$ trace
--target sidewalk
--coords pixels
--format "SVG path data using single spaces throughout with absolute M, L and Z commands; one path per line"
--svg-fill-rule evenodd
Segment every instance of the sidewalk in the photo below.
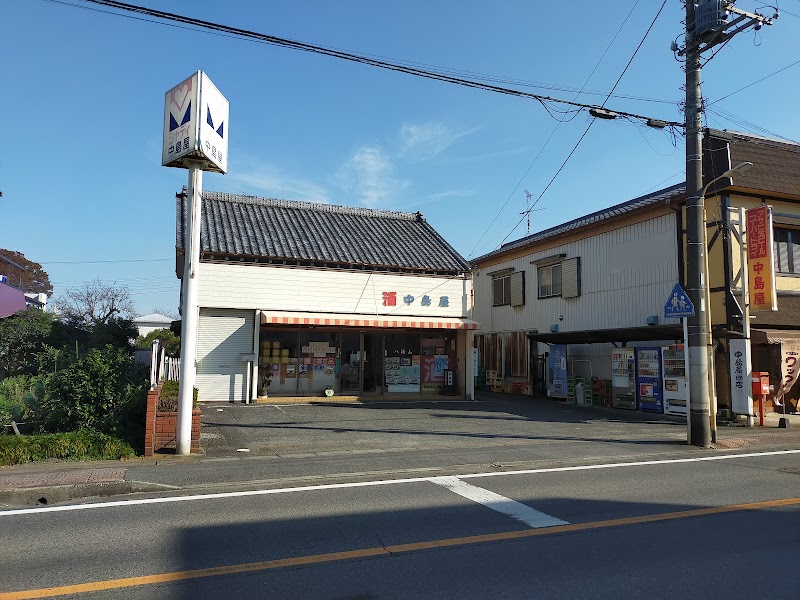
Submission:
M 717 445 L 711 451 L 686 445 L 686 421 L 678 417 L 566 404 L 542 398 L 480 393 L 477 401 L 431 400 L 355 404 L 253 405 L 204 405 L 202 452 L 188 457 L 168 455 L 122 461 L 32 463 L 0 468 L 0 507 L 45 505 L 83 498 L 138 493 L 150 494 L 254 486 L 286 486 L 374 478 L 390 478 L 621 461 L 643 460 L 721 452 L 800 448 L 800 415 L 787 415 L 791 427 L 778 429 L 779 415 L 767 414 L 764 428 L 719 424 Z

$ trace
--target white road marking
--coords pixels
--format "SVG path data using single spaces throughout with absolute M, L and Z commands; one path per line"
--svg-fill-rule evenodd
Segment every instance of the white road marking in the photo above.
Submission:
M 0 511 L 0 517 L 26 514 L 83 510 L 123 506 L 128 506 L 226 498 L 257 496 L 312 491 L 403 484 L 425 482 L 430 482 L 436 477 L 417 477 L 415 478 L 395 479 L 333 484 L 324 484 L 285 488 L 216 493 L 170 497 L 127 500 L 59 506 L 51 506 Z M 700 462 L 793 454 L 800 454 L 800 449 L 720 455 L 680 459 L 668 459 L 633 462 L 599 464 L 511 471 L 503 471 L 458 475 L 459 479 L 499 476 L 508 476 L 632 467 Z
M 556 518 L 486 489 L 472 485 L 462 481 L 457 476 L 431 477 L 431 482 L 446 488 L 454 493 L 467 499 L 471 500 L 498 512 L 505 514 L 533 528 L 539 528 L 570 524 L 566 521 Z

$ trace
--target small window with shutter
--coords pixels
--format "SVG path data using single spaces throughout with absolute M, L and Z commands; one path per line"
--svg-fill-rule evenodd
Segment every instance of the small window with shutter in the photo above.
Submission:
M 510 282 L 510 305 L 516 307 L 523 306 L 525 303 L 525 286 L 524 271 L 518 271 L 513 273 L 509 276 Z
M 562 298 L 575 298 L 580 296 L 580 258 L 577 257 L 565 260 L 561 264 L 561 275 L 562 279 L 561 294 Z
M 509 305 L 511 302 L 511 277 L 509 273 L 501 276 L 497 276 L 493 278 L 493 306 L 498 306 Z

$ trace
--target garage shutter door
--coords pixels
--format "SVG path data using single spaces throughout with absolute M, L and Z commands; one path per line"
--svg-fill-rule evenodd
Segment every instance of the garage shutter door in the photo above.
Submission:
M 254 328 L 254 312 L 247 311 L 201 309 L 199 317 L 197 355 L 197 366 L 196 385 L 201 401 L 217 401 L 240 402 L 246 400 L 247 388 L 247 363 L 241 361 L 241 354 L 252 353 Z

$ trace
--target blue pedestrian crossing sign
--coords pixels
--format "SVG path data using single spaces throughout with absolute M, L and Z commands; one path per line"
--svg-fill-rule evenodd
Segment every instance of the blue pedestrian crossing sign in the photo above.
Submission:
M 694 316 L 695 312 L 693 304 L 685 291 L 679 284 L 675 285 L 669 296 L 667 301 L 664 306 L 664 318 L 686 318 Z

